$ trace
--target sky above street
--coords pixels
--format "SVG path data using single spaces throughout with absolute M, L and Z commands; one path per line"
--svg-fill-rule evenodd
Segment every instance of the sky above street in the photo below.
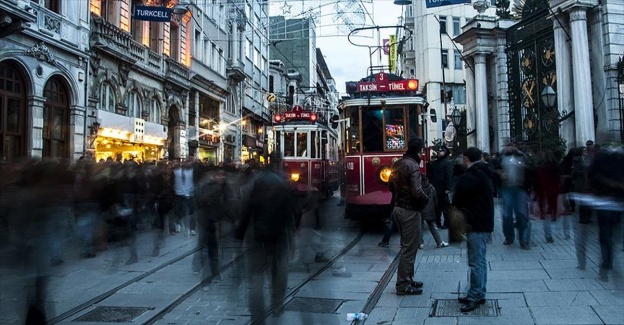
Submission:
M 369 48 L 352 45 L 347 38 L 349 32 L 355 28 L 378 26 L 396 26 L 402 13 L 403 7 L 398 5 L 394 5 L 393 0 L 301 0 L 290 0 L 288 1 L 271 1 L 270 16 L 282 15 L 288 18 L 299 18 L 310 17 L 314 18 L 317 25 L 316 35 L 317 48 L 320 48 L 334 80 L 340 93 L 345 93 L 345 81 L 356 81 L 366 76 L 368 68 L 371 64 L 371 57 L 369 53 Z M 381 45 L 383 39 L 387 39 L 389 35 L 395 33 L 395 28 L 385 28 L 377 30 L 364 30 L 352 35 L 351 39 L 355 44 L 372 46 L 370 51 L 376 51 L 372 56 L 372 65 L 387 65 L 388 57 L 382 53 L 380 62 L 380 51 L 375 47 Z

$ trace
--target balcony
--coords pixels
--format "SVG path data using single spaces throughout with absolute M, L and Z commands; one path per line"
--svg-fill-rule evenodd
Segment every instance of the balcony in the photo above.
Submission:
M 404 59 L 409 60 L 414 60 L 415 58 L 415 51 L 413 50 L 405 50 L 404 52 L 403 50 L 403 55 Z
M 144 60 L 147 62 L 147 48 L 133 39 L 131 34 L 128 33 L 108 22 L 101 17 L 96 15 L 92 15 L 92 35 L 90 39 L 91 47 L 114 56 L 131 63 Z
M 177 84 L 182 87 L 186 88 L 190 88 L 189 68 L 182 64 L 170 58 L 166 58 L 165 61 L 166 65 L 166 69 L 165 74 L 166 80 Z
M 153 51 L 141 43 L 134 40 L 131 34 L 123 30 L 108 22 L 98 15 L 92 15 L 92 34 L 90 39 L 90 43 L 93 49 L 103 52 L 156 74 L 163 77 L 168 81 L 186 88 L 190 88 L 189 72 L 189 68 L 175 60 Z
M 244 81 L 247 76 L 247 75 L 244 70 L 244 64 L 238 60 L 231 58 L 227 60 L 227 67 L 226 71 L 227 75 L 228 78 L 233 80 L 238 83 Z
M 24 1 L 10 0 L 0 1 L 0 39 L 22 30 L 30 23 L 34 23 L 37 19 L 29 3 Z

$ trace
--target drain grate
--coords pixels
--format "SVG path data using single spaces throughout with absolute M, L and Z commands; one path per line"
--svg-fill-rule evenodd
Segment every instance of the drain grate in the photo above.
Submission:
M 95 309 L 72 321 L 75 322 L 102 322 L 125 323 L 129 323 L 147 311 L 155 309 L 152 307 L 106 307 L 100 306 Z
M 286 305 L 284 309 L 288 311 L 302 312 L 313 313 L 323 313 L 330 314 L 335 313 L 338 309 L 346 300 L 323 298 L 315 298 L 295 297 Z
M 497 299 L 488 299 L 485 304 L 480 306 L 476 309 L 468 313 L 464 313 L 460 312 L 461 304 L 457 299 L 436 299 L 434 302 L 430 317 L 494 317 L 499 316 L 499 307 Z

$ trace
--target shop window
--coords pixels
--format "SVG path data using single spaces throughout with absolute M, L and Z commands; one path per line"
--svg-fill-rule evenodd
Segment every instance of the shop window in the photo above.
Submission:
M 132 91 L 128 94 L 126 102 L 126 107 L 128 112 L 128 116 L 137 118 L 141 118 L 142 116 L 142 110 L 141 108 L 139 95 L 136 91 Z
M 159 102 L 157 98 L 153 98 L 151 101 L 149 119 L 150 122 L 159 123 L 161 123 L 161 116 L 162 118 L 161 111 L 161 107 Z
M 101 88 L 100 99 L 100 109 L 111 112 L 115 112 L 115 105 L 116 101 L 115 94 L 110 84 L 106 83 L 103 83 Z

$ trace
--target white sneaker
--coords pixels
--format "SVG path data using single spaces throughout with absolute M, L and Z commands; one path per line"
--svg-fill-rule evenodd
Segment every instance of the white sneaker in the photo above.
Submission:
M 195 230 L 191 230 L 190 233 L 191 236 L 196 236 L 197 234 Z
M 436 246 L 439 248 L 449 247 L 449 244 L 443 241 L 441 243 Z
M 424 249 L 425 245 L 424 244 L 420 244 L 419 247 L 419 249 Z

